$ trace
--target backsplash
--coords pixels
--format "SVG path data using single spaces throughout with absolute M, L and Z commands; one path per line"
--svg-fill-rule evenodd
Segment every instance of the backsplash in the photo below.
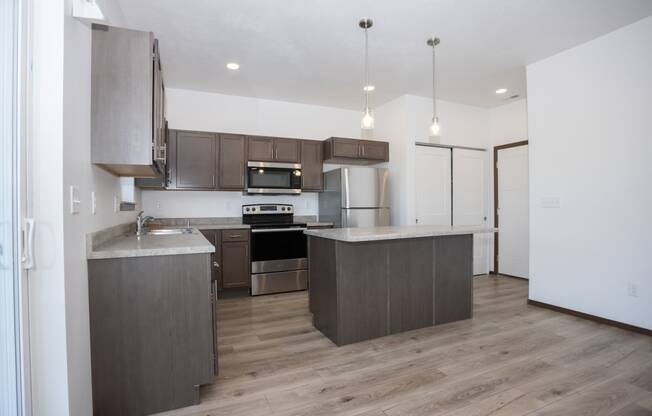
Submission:
M 230 192 L 218 191 L 214 192 L 204 191 L 162 191 L 142 190 L 142 208 L 146 214 L 159 218 L 195 218 L 218 217 L 241 217 L 241 206 L 245 204 L 275 203 L 292 204 L 295 209 L 295 216 L 318 216 L 318 193 L 306 193 L 296 196 L 274 195 L 244 195 L 240 192 Z

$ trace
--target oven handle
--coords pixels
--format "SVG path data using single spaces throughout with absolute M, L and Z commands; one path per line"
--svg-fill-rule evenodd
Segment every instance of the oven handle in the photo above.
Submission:
M 263 229 L 252 229 L 251 232 L 254 233 L 258 233 L 277 232 L 285 232 L 304 231 L 308 229 L 304 227 L 294 227 L 292 228 L 283 228 Z

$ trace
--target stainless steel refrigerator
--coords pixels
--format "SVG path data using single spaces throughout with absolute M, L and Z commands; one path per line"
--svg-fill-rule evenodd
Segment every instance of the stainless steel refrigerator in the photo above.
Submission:
M 326 172 L 324 176 L 324 191 L 319 194 L 319 220 L 325 222 L 332 222 L 338 228 L 381 226 L 389 225 L 390 221 L 389 191 L 388 182 L 388 170 L 384 168 L 358 167 L 345 167 Z

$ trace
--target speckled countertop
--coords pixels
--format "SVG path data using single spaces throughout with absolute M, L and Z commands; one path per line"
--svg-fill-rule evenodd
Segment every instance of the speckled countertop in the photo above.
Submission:
M 112 238 L 87 250 L 87 260 L 100 259 L 134 257 L 174 255 L 205 253 L 211 253 L 215 251 L 215 247 L 196 229 L 192 229 L 192 233 L 188 234 L 158 235 L 145 235 L 138 237 L 133 232 Z
M 356 242 L 401 239 L 430 237 L 450 235 L 457 235 L 483 233 L 492 233 L 497 231 L 498 228 L 472 226 L 459 226 L 455 227 L 447 226 L 435 226 L 416 225 L 412 226 L 391 226 L 377 227 L 343 228 L 312 230 L 303 231 L 306 235 L 347 242 Z

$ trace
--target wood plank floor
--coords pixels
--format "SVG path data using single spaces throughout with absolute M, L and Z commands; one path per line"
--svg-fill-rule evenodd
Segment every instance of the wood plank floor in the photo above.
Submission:
M 219 300 L 220 375 L 213 385 L 202 387 L 202 404 L 165 413 L 170 416 L 239 415 L 348 415 L 355 416 L 444 415 L 454 416 L 555 415 L 652 415 L 652 338 L 526 304 L 528 281 L 505 277 L 482 276 L 474 279 L 474 319 L 399 334 L 338 348 L 312 327 L 306 292 L 257 297 Z

